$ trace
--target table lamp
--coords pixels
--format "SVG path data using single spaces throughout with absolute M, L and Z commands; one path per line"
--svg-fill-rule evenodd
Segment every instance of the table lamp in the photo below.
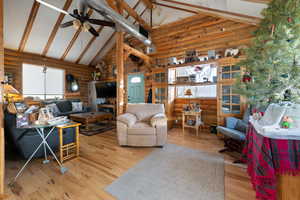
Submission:
M 190 107 L 189 112 L 191 110 L 191 106 L 190 97 L 193 95 L 191 89 L 187 89 L 185 92 L 184 96 L 185 94 L 185 96 L 189 96 L 189 109 Z
M 8 84 L 4 84 L 4 97 L 6 101 L 7 102 L 9 103 L 17 101 L 22 99 L 22 95 L 20 94 L 18 90 L 15 89 L 12 85 Z

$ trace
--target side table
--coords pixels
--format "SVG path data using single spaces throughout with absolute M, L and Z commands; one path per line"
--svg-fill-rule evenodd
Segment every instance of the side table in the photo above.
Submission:
M 63 163 L 63 162 L 72 158 L 80 156 L 79 155 L 79 145 L 80 147 L 79 138 L 79 126 L 82 124 L 74 122 L 70 122 L 65 124 L 57 126 L 55 127 L 58 129 L 59 139 L 59 144 L 60 158 L 60 162 Z M 63 141 L 63 129 L 67 129 L 68 128 L 75 128 L 75 141 L 71 143 L 67 144 L 64 144 Z
M 196 130 L 196 134 L 198 137 L 199 128 L 203 123 L 201 119 L 201 109 L 199 112 L 189 111 L 183 111 L 182 116 L 182 122 L 183 136 L 185 133 L 185 128 L 194 128 Z M 195 124 L 193 125 L 188 125 L 186 122 L 186 120 L 188 116 L 194 116 Z

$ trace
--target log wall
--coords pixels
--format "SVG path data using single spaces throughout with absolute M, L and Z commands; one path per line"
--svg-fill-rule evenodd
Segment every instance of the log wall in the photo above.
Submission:
M 216 125 L 217 123 L 217 99 L 215 98 L 210 98 L 192 99 L 180 98 L 176 98 L 174 102 L 174 104 L 173 115 L 175 120 L 178 120 L 177 125 L 181 126 L 182 113 L 183 107 L 188 104 L 191 103 L 199 103 L 202 111 L 201 115 L 202 117 L 202 121 L 203 121 L 205 125 Z
M 224 56 L 224 51 L 228 48 L 243 48 L 249 45 L 253 37 L 252 32 L 256 30 L 256 26 L 241 23 L 214 17 L 201 15 L 199 14 L 169 24 L 163 25 L 152 30 L 151 36 L 152 40 L 155 45 L 156 49 L 155 53 L 150 54 L 153 63 L 152 67 L 157 67 L 158 63 L 162 67 L 168 67 L 168 58 L 173 57 L 177 57 L 177 59 L 184 59 L 186 50 L 196 50 L 199 56 L 207 56 L 209 50 L 214 50 L 222 56 Z M 202 115 L 205 123 L 210 125 L 217 124 L 217 98 L 202 98 L 200 99 L 194 99 L 190 101 L 200 103 L 203 112 Z M 176 120 L 176 119 L 180 120 L 183 105 L 188 103 L 188 99 L 175 99 L 173 107 L 173 115 L 172 119 Z M 133 69 L 149 74 L 149 70 L 144 67 L 138 67 L 128 59 L 125 65 L 125 74 L 131 73 Z M 112 49 L 106 56 L 104 60 L 109 63 L 115 63 L 115 49 Z M 147 97 L 149 89 L 153 86 L 151 80 L 145 80 L 145 97 Z M 131 38 L 126 41 L 134 47 L 141 46 L 140 42 L 133 38 Z M 125 103 L 126 101 L 126 95 L 125 96 Z
M 182 58 L 187 50 L 196 50 L 199 55 L 207 55 L 207 50 L 216 50 L 216 52 L 223 52 L 227 48 L 235 48 L 244 46 L 249 44 L 252 38 L 252 33 L 256 28 L 255 26 L 218 18 L 200 15 L 196 15 L 179 21 L 162 26 L 153 30 L 152 35 L 152 39 L 156 47 L 156 52 L 150 55 L 154 58 L 166 58 L 173 57 Z
M 49 67 L 57 68 L 65 70 L 65 74 L 71 74 L 79 81 L 80 92 L 72 94 L 65 92 L 65 98 L 78 98 L 87 103 L 88 101 L 88 82 L 92 80 L 91 73 L 95 70 L 92 67 L 84 65 L 80 65 L 55 59 L 47 58 L 35 54 L 25 53 L 21 53 L 13 50 L 5 49 L 4 54 L 4 58 L 5 72 L 9 72 L 13 74 L 13 86 L 22 93 L 22 64 L 24 63 L 40 65 L 45 65 Z

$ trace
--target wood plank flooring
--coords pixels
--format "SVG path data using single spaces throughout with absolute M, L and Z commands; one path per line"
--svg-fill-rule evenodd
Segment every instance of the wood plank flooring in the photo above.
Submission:
M 116 199 L 104 191 L 104 188 L 115 180 L 130 168 L 132 167 L 155 149 L 153 148 L 127 148 L 119 147 L 117 143 L 115 130 L 104 133 L 89 137 L 81 135 L 80 137 L 81 141 L 80 158 L 66 162 L 64 165 L 70 169 L 66 174 L 61 175 L 57 164 L 53 161 L 46 165 L 41 164 L 42 160 L 38 159 L 33 161 L 18 180 L 14 187 L 9 187 L 8 185 L 24 162 L 25 161 L 6 161 L 6 186 L 5 191 L 9 200 L 106 200 L 114 200 Z M 225 200 L 255 200 L 255 195 L 246 172 L 245 167 L 231 164 L 233 158 L 225 154 Z M 180 129 L 173 129 L 169 131 L 168 142 L 187 147 L 204 151 L 216 153 L 223 147 L 223 143 L 214 135 L 202 132 L 198 138 L 193 133 L 187 134 L 183 137 Z

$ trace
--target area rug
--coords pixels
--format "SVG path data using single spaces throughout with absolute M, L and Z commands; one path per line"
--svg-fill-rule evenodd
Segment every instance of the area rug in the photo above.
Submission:
M 83 127 L 84 128 L 80 128 L 80 133 L 87 136 L 90 136 L 106 132 L 107 131 L 115 129 L 116 127 L 115 125 L 107 123 L 94 123 L 89 125 L 89 129 L 87 130 Z
M 224 162 L 223 158 L 215 155 L 183 147 L 173 144 L 167 144 L 164 148 L 155 150 L 148 156 L 107 187 L 104 189 L 119 200 L 224 200 Z

